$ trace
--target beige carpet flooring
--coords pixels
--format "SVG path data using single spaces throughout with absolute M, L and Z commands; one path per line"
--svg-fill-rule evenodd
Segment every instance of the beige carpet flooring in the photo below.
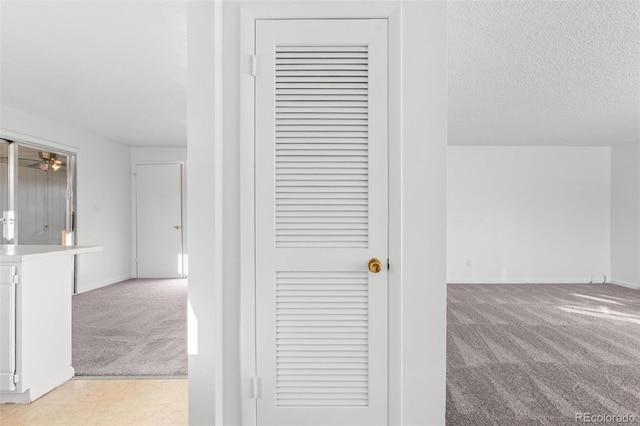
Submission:
M 601 424 L 626 424 L 623 416 L 635 416 L 635 423 L 640 423 L 640 291 L 604 284 L 484 285 L 449 284 L 448 289 L 446 424 L 450 426 L 514 425 L 577 425 L 576 416 L 603 416 Z

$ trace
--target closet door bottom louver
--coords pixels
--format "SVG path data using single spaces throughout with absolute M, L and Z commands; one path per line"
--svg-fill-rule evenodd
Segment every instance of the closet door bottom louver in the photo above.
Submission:
M 370 258 L 387 259 L 387 145 L 387 21 L 382 19 L 339 20 L 258 20 L 256 26 L 255 167 L 256 215 L 256 318 L 257 372 L 262 387 L 257 403 L 258 425 L 387 425 L 387 269 L 372 274 L 367 267 Z

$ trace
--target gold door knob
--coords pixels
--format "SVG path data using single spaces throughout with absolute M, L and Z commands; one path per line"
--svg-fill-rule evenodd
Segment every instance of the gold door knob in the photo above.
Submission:
M 370 272 L 375 273 L 379 273 L 382 269 L 382 265 L 380 260 L 376 258 L 372 258 L 368 263 L 368 268 Z
M 180 229 L 180 225 L 174 225 L 174 229 Z

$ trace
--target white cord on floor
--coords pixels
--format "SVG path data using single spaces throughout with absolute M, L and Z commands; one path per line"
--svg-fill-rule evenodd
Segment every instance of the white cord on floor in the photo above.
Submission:
M 607 279 L 606 275 L 602 272 L 596 272 L 591 276 L 590 283 L 593 284 L 594 282 L 594 277 L 598 275 L 602 275 L 603 280 L 597 284 L 606 284 L 607 280 Z

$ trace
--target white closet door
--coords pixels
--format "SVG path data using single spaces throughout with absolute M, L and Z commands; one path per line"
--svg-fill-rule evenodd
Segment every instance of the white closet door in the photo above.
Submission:
M 257 76 L 256 81 L 256 292 L 257 374 L 260 379 L 261 394 L 257 402 L 258 425 L 382 425 L 387 424 L 387 171 L 387 21 L 382 19 L 357 20 L 260 20 L 256 27 Z M 368 261 L 378 257 L 384 265 L 379 273 L 369 272 Z
M 137 164 L 136 169 L 136 204 L 137 278 L 183 278 L 182 211 L 182 164 Z

